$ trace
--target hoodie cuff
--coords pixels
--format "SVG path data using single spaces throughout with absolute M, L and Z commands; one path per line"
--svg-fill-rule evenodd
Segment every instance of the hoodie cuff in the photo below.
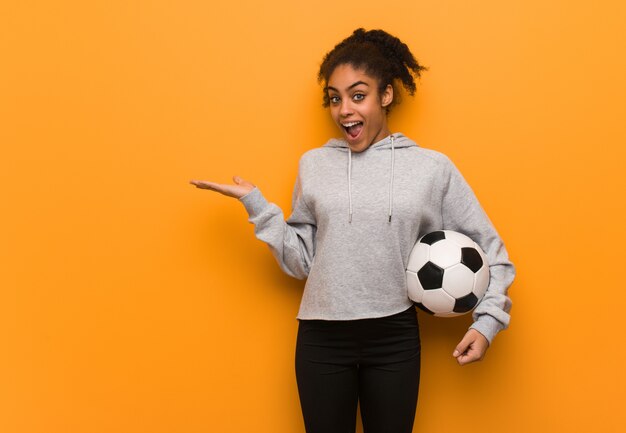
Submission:
M 498 332 L 504 329 L 504 326 L 497 320 L 490 315 L 484 314 L 479 317 L 470 327 L 469 329 L 474 329 L 482 334 L 488 341 L 490 345 Z
M 269 204 L 269 203 L 265 198 L 256 186 L 252 191 L 238 199 L 244 206 L 248 214 L 252 218 L 260 214 Z

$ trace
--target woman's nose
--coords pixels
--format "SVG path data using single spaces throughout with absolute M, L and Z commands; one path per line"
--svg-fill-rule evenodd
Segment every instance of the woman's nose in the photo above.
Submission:
M 349 101 L 342 101 L 340 109 L 340 115 L 344 117 L 346 117 L 351 114 L 353 113 L 351 105 Z

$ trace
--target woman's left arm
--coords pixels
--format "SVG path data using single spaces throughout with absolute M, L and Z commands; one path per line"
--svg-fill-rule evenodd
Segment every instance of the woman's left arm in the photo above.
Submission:
M 460 364 L 481 360 L 486 350 L 498 332 L 507 328 L 510 321 L 510 311 L 512 303 L 507 291 L 515 278 L 515 267 L 509 259 L 507 251 L 502 240 L 477 199 L 474 193 L 454 164 L 448 160 L 446 171 L 447 183 L 443 194 L 442 211 L 444 229 L 454 230 L 465 234 L 475 241 L 483 250 L 486 254 L 490 269 L 490 283 L 483 298 L 472 313 L 474 321 L 469 330 L 455 351 L 457 359 Z

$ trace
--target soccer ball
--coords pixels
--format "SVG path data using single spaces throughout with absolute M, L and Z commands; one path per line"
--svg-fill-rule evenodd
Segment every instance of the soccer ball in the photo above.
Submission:
M 408 293 L 409 298 L 421 309 L 436 316 L 445 317 L 457 316 L 471 311 L 483 297 L 489 284 L 490 274 L 486 256 L 480 247 L 466 235 L 451 230 L 442 230 L 429 233 L 420 238 L 411 251 L 406 272 Z

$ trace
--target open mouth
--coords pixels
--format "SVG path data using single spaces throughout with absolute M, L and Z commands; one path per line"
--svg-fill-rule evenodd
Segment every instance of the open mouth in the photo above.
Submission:
M 342 123 L 342 126 L 348 135 L 350 137 L 354 139 L 355 138 L 359 135 L 363 127 L 363 122 L 359 121 L 356 121 L 352 122 Z

